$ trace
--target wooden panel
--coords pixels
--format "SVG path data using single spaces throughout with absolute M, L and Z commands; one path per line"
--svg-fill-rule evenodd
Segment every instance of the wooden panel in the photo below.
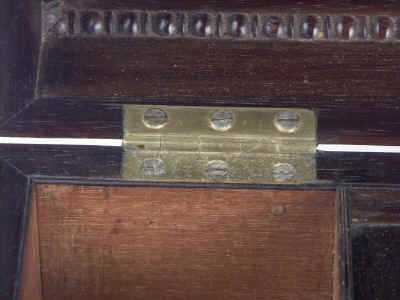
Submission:
M 334 108 L 318 110 L 318 142 L 322 144 L 350 144 L 373 145 L 400 145 L 400 120 L 398 117 L 400 114 L 399 108 L 383 109 L 367 109 L 360 107 L 350 108 L 346 106 L 338 104 L 338 107 Z
M 39 55 L 41 22 L 40 1 L 24 0 L 5 0 L 0 2 L 0 121 L 6 120 L 6 117 L 10 117 L 32 101 L 34 97 L 34 92 L 36 85 L 36 77 Z
M 121 170 L 122 150 L 118 147 L 77 146 L 50 145 L 2 145 L 0 148 L 0 156 L 3 158 L 8 157 L 8 161 L 18 169 L 28 175 L 42 176 L 48 179 L 54 177 L 67 179 L 68 177 L 76 179 L 89 178 L 94 180 L 99 179 L 121 179 Z
M 397 103 L 399 74 L 394 71 L 400 60 L 398 45 L 390 43 L 316 43 L 237 41 L 223 40 L 223 41 L 150 38 L 138 38 L 134 39 L 90 37 L 66 38 L 53 40 L 44 45 L 41 68 L 41 78 L 38 91 L 41 97 L 97 98 L 109 101 L 113 99 L 155 101 L 197 103 L 226 101 L 242 105 L 278 103 L 282 105 L 295 104 L 299 101 L 307 107 L 341 105 L 365 105 L 382 106 Z
M 48 98 L 36 102 L 10 121 L 0 129 L 0 136 L 58 137 L 103 138 L 117 139 L 122 137 L 123 127 L 122 123 L 123 105 L 98 103 L 92 100 L 76 101 Z M 318 143 L 343 144 L 400 145 L 400 118 L 400 109 L 376 109 L 344 106 L 340 105 L 330 108 L 317 110 L 318 120 Z M 285 101 L 280 101 L 271 106 L 282 107 L 286 106 L 301 107 L 308 107 L 304 101 L 291 102 Z M 182 104 L 182 101 L 169 101 L 169 104 Z M 219 105 L 231 105 L 235 103 L 228 101 Z M 213 101 L 204 100 L 204 104 L 212 104 Z M 166 101 L 159 100 L 151 103 L 161 103 Z M 146 103 L 146 101 L 138 101 L 135 103 Z
M 351 215 L 353 224 L 373 223 L 378 224 L 400 224 L 400 190 L 395 188 L 379 189 L 367 189 L 353 189 L 348 192 L 351 202 Z
M 43 300 L 82 299 L 131 299 L 133 295 L 135 299 L 269 299 L 289 300 L 331 299 L 334 288 L 334 254 L 336 219 L 335 191 L 241 190 L 211 189 L 79 186 L 58 185 L 38 185 L 37 189 L 38 201 L 41 261 L 43 280 Z
M 41 290 L 42 286 L 41 281 L 40 265 L 39 244 L 38 226 L 37 219 L 37 209 L 35 195 L 33 195 L 31 201 L 30 217 L 29 221 L 28 230 L 26 237 L 24 249 L 24 266 L 22 276 L 21 286 L 21 290 L 19 298 L 21 300 L 42 300 Z
M 120 106 L 116 105 L 105 105 L 88 101 L 83 102 L 63 100 L 54 102 L 52 98 L 47 100 L 38 101 L 31 105 L 21 113 L 5 124 L 0 129 L 0 136 L 46 137 L 47 138 L 54 137 L 67 138 L 92 138 L 117 139 L 122 137 L 122 110 Z
M 352 246 L 354 281 L 354 300 L 374 300 L 378 299 L 391 300 L 396 300 L 400 299 L 400 289 L 399 285 L 400 279 L 400 230 L 399 226 L 383 226 L 376 225 L 374 226 L 363 226 L 356 228 L 352 231 Z
M 39 176 L 43 178 L 56 177 L 67 177 L 71 180 L 78 181 L 82 178 L 101 181 L 112 180 L 116 181 L 121 180 L 122 154 L 122 149 L 117 147 L 73 146 L 34 145 L 0 145 L 0 158 L 5 159 L 26 174 Z M 400 183 L 400 161 L 397 154 L 383 153 L 369 153 L 323 152 L 316 155 L 317 179 L 334 183 L 346 182 L 355 183 Z
M 338 152 L 319 152 L 316 157 L 317 165 L 317 178 L 320 180 L 327 180 L 339 183 L 341 182 L 356 183 L 379 183 L 386 184 L 391 183 L 396 184 L 400 182 L 400 163 L 398 154 L 386 153 L 360 153 Z
M 379 299 L 392 300 L 396 300 L 400 298 L 400 287 L 399 287 L 400 275 L 400 189 L 393 187 L 385 188 L 357 188 L 349 189 L 347 193 L 350 205 L 352 249 L 352 264 L 354 283 L 354 300 L 374 300 Z
M 0 300 L 17 299 L 18 289 L 21 277 L 20 271 L 22 267 L 21 265 L 23 258 L 22 244 L 21 242 L 25 237 L 27 225 L 26 221 L 27 203 L 29 200 L 28 195 L 30 188 L 31 182 L 28 178 L 24 176 L 22 172 L 6 162 L 0 163 L 0 176 L 1 180 L 0 189 Z

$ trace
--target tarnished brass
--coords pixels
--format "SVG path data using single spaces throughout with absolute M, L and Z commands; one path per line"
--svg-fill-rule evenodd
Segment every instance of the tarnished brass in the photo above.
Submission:
M 126 105 L 124 109 L 124 153 L 122 174 L 124 178 L 151 181 L 194 182 L 257 183 L 278 183 L 287 184 L 310 183 L 316 180 L 315 162 L 316 140 L 316 118 L 313 111 L 304 109 L 205 107 L 173 106 L 134 106 Z

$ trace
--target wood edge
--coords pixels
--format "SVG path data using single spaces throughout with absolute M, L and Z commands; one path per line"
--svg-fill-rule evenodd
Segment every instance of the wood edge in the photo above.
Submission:
M 17 1 L 3 0 L 0 5 L 1 11 L 0 34 L 1 32 L 0 45 L 0 51 L 1 53 L 0 62 L 2 66 L 0 69 L 0 85 L 2 85 L 0 92 L 0 127 L 13 119 L 23 111 L 29 105 L 36 100 L 35 91 L 37 83 L 36 79 L 39 63 L 39 53 L 41 45 L 41 1 Z
M 340 289 L 341 291 L 340 282 L 340 249 L 339 236 L 341 219 L 340 216 L 340 199 L 339 194 L 337 191 L 334 203 L 337 216 L 335 219 L 336 220 L 335 225 L 334 237 L 333 254 L 333 282 L 332 287 L 333 291 L 333 295 L 332 299 L 335 300 L 341 300 L 340 297 Z
M 24 261 L 19 300 L 42 300 L 42 282 L 40 266 L 39 232 L 37 216 L 38 218 L 36 194 L 36 189 L 34 189 L 31 198 L 31 204 L 28 224 L 27 233 L 25 238 Z
M 342 248 L 341 252 L 342 258 L 342 266 L 341 264 L 342 272 L 341 284 L 343 290 L 341 294 L 342 298 L 341 300 L 353 300 L 354 296 L 353 270 L 352 255 L 351 223 L 350 211 L 351 209 L 351 200 L 348 196 L 348 190 L 352 188 L 351 186 L 349 187 L 340 187 L 341 207 L 342 205 L 341 212 L 342 221 L 341 230 L 341 235 L 342 235 L 340 247 Z
M 3 160 L 1 163 L 1 175 L 2 183 L 0 186 L 0 272 L 0 300 L 17 300 L 19 295 L 22 270 L 23 258 L 29 207 L 29 199 L 32 186 L 32 182 L 29 176 L 9 162 Z

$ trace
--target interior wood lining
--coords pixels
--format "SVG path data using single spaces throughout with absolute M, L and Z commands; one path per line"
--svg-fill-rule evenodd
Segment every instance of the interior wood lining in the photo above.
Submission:
M 73 299 L 80 300 L 131 299 L 134 294 L 135 299 L 266 299 L 290 300 L 329 299 L 335 295 L 336 282 L 335 267 L 337 260 L 335 241 L 337 220 L 335 191 L 263 190 L 251 190 L 127 187 L 55 185 L 38 185 L 36 189 L 37 199 L 43 297 L 36 299 L 51 300 Z

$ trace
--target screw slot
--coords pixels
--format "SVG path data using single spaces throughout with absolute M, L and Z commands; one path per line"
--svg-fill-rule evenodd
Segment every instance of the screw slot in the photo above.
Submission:
M 208 163 L 206 172 L 209 177 L 215 180 L 219 180 L 224 179 L 226 178 L 230 170 L 229 171 L 229 167 L 227 163 L 223 161 L 212 161 Z
M 164 162 L 160 159 L 145 159 L 141 166 L 141 171 L 143 176 L 148 177 L 159 177 L 167 174 L 166 170 L 166 166 Z
M 281 112 L 276 115 L 274 123 L 278 130 L 282 132 L 286 132 L 290 133 L 294 132 L 299 129 L 300 123 L 300 117 L 296 112 L 290 111 L 285 111 Z
M 218 110 L 212 113 L 210 120 L 211 126 L 214 130 L 221 131 L 226 131 L 232 128 L 234 119 L 233 113 L 228 111 L 222 110 Z
M 155 129 L 159 129 L 163 127 L 164 127 L 168 120 L 168 116 L 167 116 L 166 112 L 161 109 L 157 108 L 150 108 L 145 112 L 143 121 L 147 127 Z
M 274 178 L 276 182 L 290 182 L 295 180 L 296 176 L 296 171 L 295 167 L 290 164 L 285 163 L 281 163 L 273 166 L 272 172 L 273 178 Z

